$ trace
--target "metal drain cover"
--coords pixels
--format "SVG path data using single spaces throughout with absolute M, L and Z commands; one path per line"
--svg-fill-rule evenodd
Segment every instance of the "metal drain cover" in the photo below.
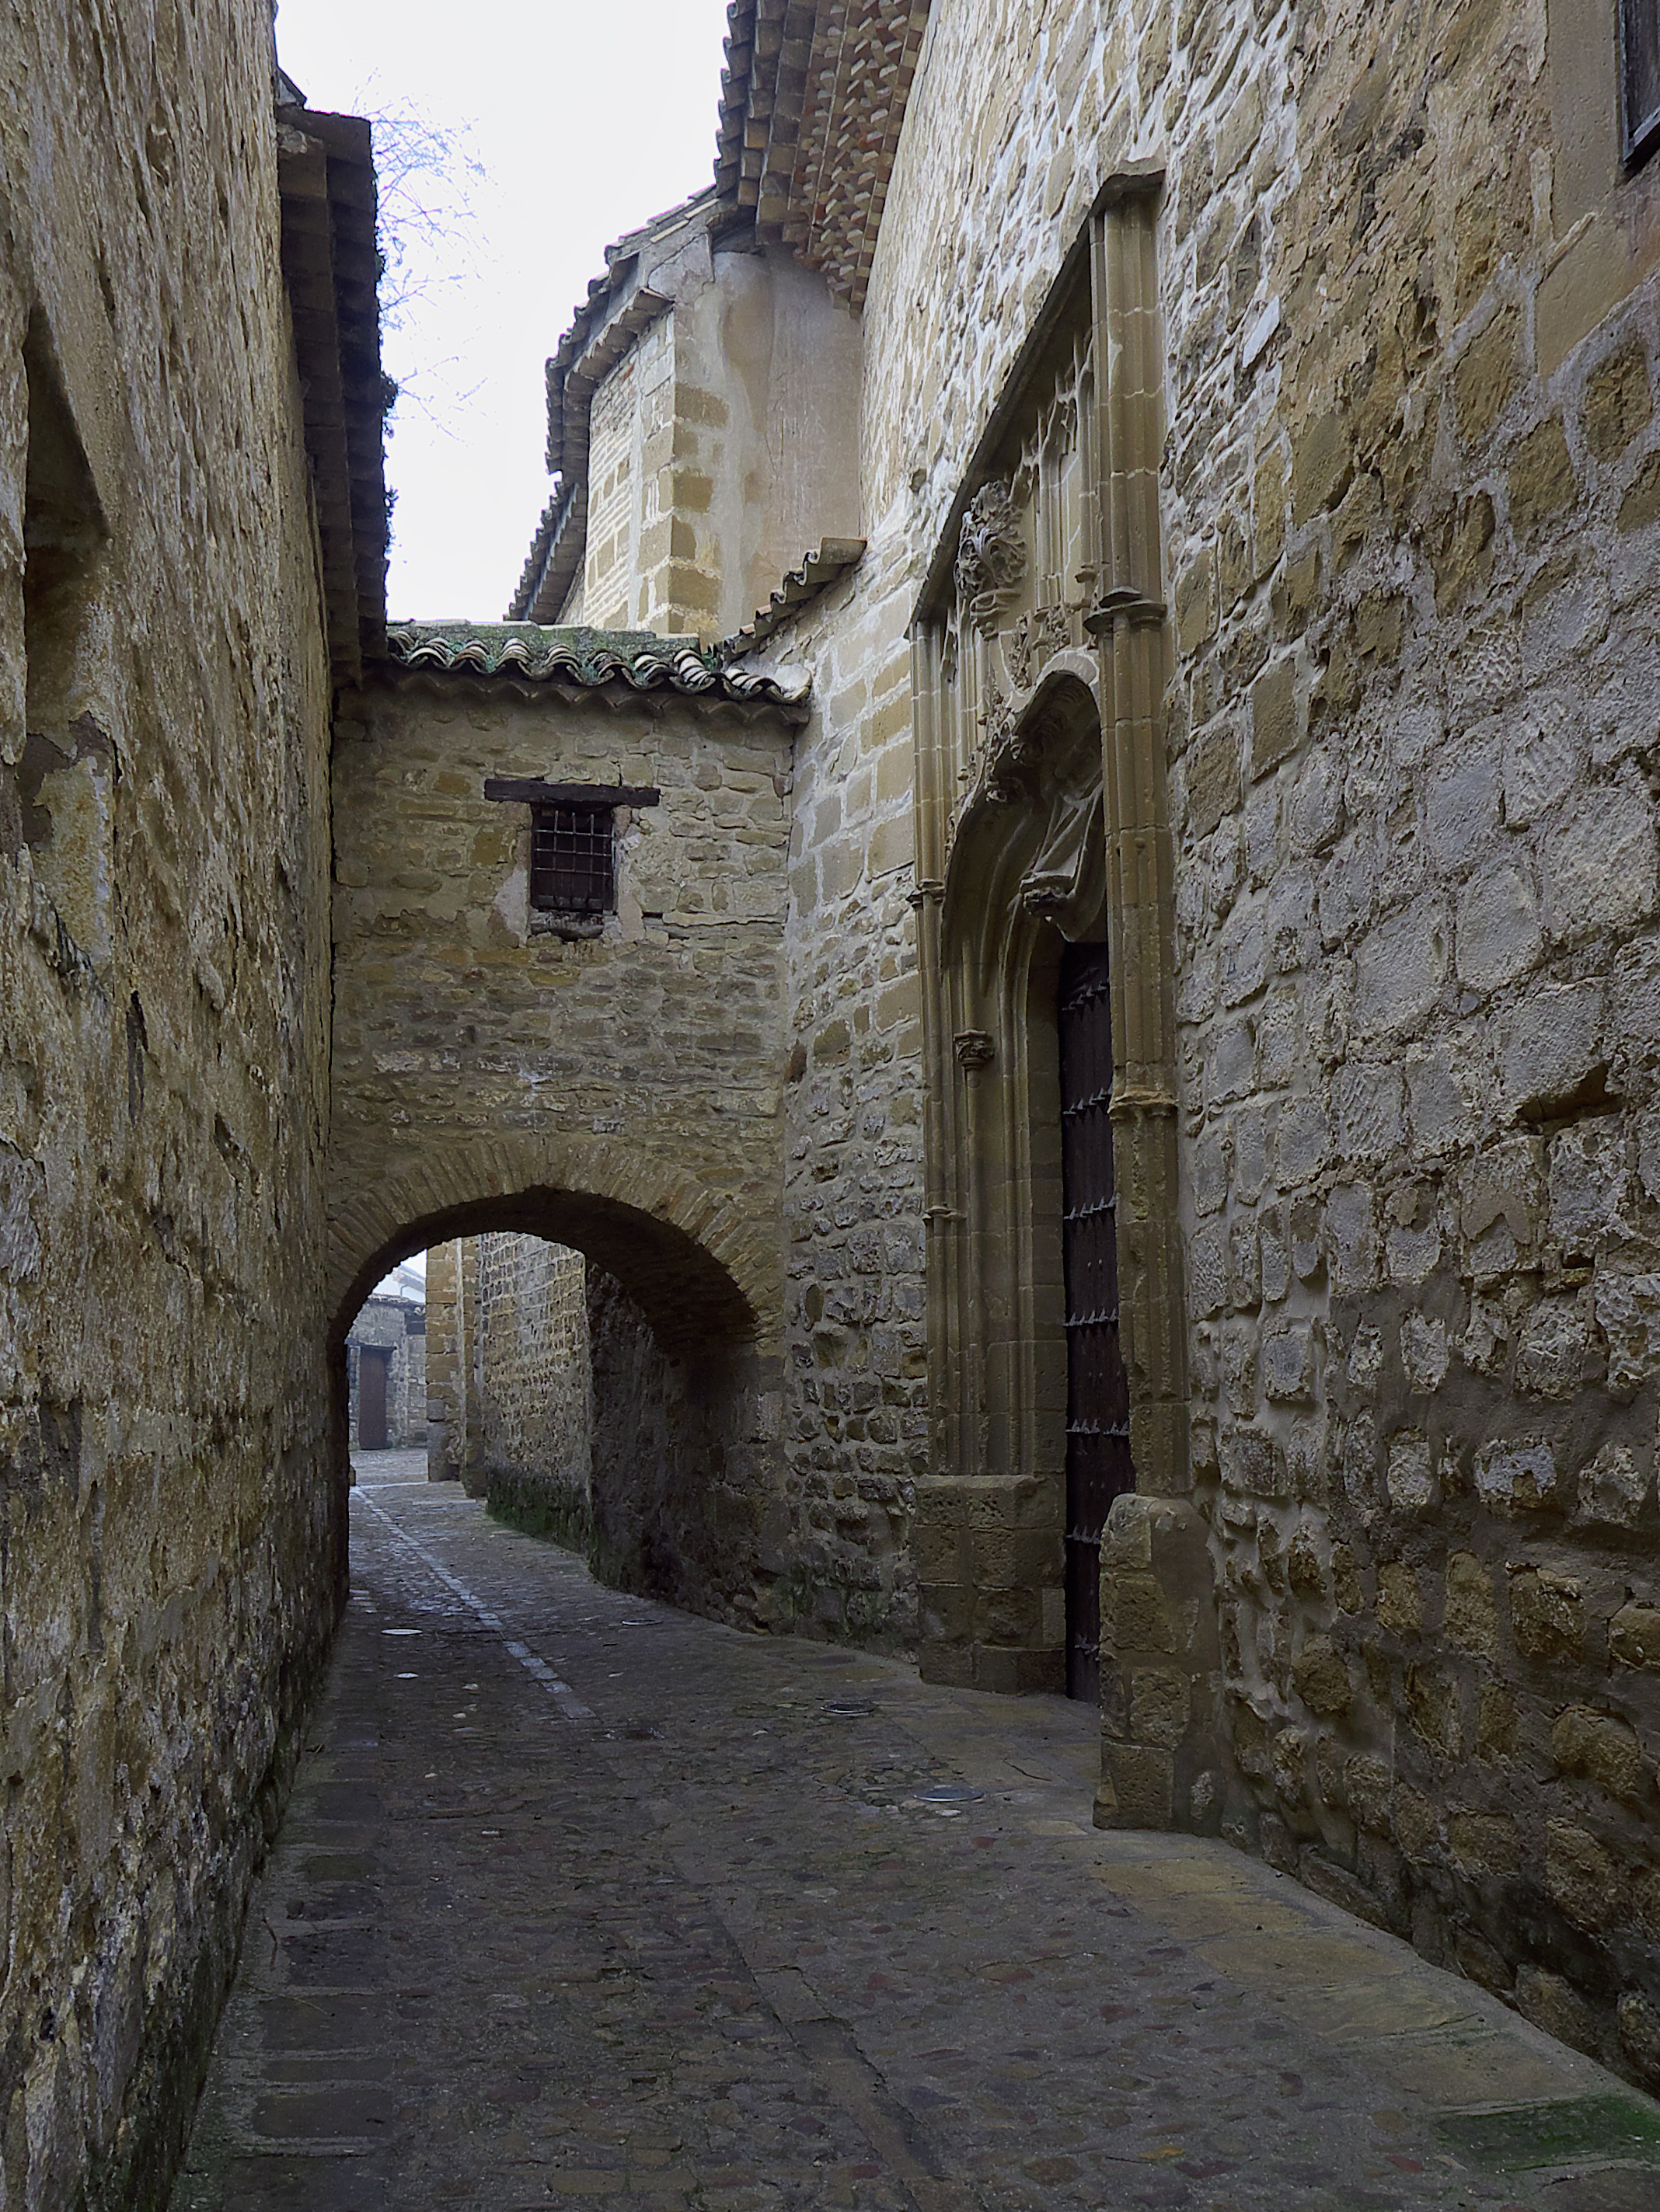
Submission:
M 834 1718 L 847 1718 L 871 1717 L 878 1709 L 873 1702 L 851 1699 L 827 1701 L 820 1709 L 821 1717 Z
M 986 1792 L 961 1783 L 939 1783 L 920 1788 L 910 1793 L 915 1801 L 924 1803 L 956 1804 L 982 1801 Z

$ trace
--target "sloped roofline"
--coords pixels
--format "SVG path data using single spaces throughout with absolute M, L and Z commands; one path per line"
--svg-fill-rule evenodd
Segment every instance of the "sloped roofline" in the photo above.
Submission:
M 594 391 L 633 341 L 672 304 L 669 293 L 653 289 L 648 279 L 677 250 L 721 223 L 725 212 L 714 189 L 708 186 L 605 247 L 605 273 L 594 280 L 545 368 L 548 423 L 546 464 L 555 481 L 508 611 L 508 621 L 545 620 L 560 613 L 580 563 L 587 525 L 589 420 Z
M 793 726 L 806 719 L 809 686 L 733 665 L 719 647 L 702 648 L 694 639 L 643 631 L 617 631 L 509 621 L 501 624 L 411 623 L 395 625 L 386 632 L 386 660 L 376 674 L 384 682 L 456 678 L 504 684 L 569 696 L 584 693 L 608 696 L 614 704 L 639 695 L 666 694 L 705 706 L 774 714 Z
M 931 0 L 731 0 L 718 116 L 714 183 L 605 249 L 606 272 L 594 281 L 546 368 L 548 414 L 547 466 L 556 479 L 507 614 L 509 620 L 550 619 L 562 610 L 581 562 L 587 526 L 588 414 L 595 386 L 643 329 L 672 303 L 642 281 L 642 263 L 664 260 L 676 229 L 716 234 L 728 225 L 780 240 L 860 313 L 903 119 L 929 19 Z
M 758 228 L 789 246 L 857 311 L 862 308 L 885 201 L 930 12 L 930 0 L 731 0 L 717 132 L 715 189 L 724 204 L 751 213 Z
M 378 287 L 377 191 L 370 125 L 362 118 L 317 111 L 289 101 L 277 108 L 278 184 L 282 217 L 282 257 L 302 393 L 305 442 L 313 472 L 331 670 L 337 684 L 351 684 L 384 649 L 389 531 L 384 471 L 383 425 L 386 390 L 381 368 Z

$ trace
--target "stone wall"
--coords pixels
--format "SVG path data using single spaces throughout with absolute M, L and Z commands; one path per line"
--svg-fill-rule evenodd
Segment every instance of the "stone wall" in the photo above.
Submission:
M 464 1257 L 469 1244 L 459 1239 L 433 1244 L 427 1253 L 425 1368 L 429 1480 L 462 1480 L 465 1457 L 465 1413 L 463 1381 Z
M 1195 1325 L 1195 1474 L 1213 1501 L 1237 1820 L 1269 1853 L 1508 1995 L 1541 2024 L 1653 2078 L 1660 2069 L 1660 1919 L 1640 1903 L 1660 1876 L 1643 1802 L 1659 1747 L 1645 1630 L 1657 1367 L 1649 1302 L 1659 1218 L 1644 1170 L 1656 1064 L 1655 823 L 1648 763 L 1657 728 L 1651 287 L 1564 315 L 1574 216 L 1554 204 L 1551 72 L 1544 11 L 1438 9 L 1419 17 L 1337 8 L 1284 64 L 1297 95 L 1242 145 L 1235 94 L 1195 153 L 1211 203 L 1177 184 L 1168 281 L 1215 342 L 1206 366 L 1173 331 L 1177 436 L 1167 506 L 1180 660 L 1171 728 L 1183 830 L 1178 957 L 1187 981 L 1189 1277 Z M 1620 221 L 1642 235 L 1654 187 L 1639 178 L 1621 196 Z
M 445 1268 L 466 1269 L 477 1232 L 534 1234 L 578 1250 L 624 1283 L 672 1358 L 696 1357 L 730 1396 L 710 1433 L 746 1439 L 747 1524 L 741 1537 L 724 1522 L 718 1577 L 701 1589 L 690 1565 L 681 1595 L 718 1609 L 763 1607 L 771 1579 L 757 1547 L 783 1498 L 776 1449 L 783 952 L 790 738 L 776 719 L 677 698 L 581 698 L 465 682 L 368 692 L 343 707 L 336 761 L 335 1170 L 337 1275 L 342 1282 L 401 1250 L 462 1238 L 430 1281 L 432 1459 L 480 1491 L 513 1449 L 505 1432 L 489 1441 L 476 1378 L 490 1326 L 485 1276 L 446 1292 Z M 483 797 L 487 775 L 654 787 L 660 799 L 618 817 L 617 908 L 597 938 L 562 939 L 528 905 L 529 808 Z
M 714 638 L 734 635 L 823 539 L 851 537 L 857 530 L 860 342 L 859 319 L 830 295 L 824 278 L 777 245 L 711 234 L 714 204 L 704 198 L 669 212 L 625 243 L 637 257 L 636 283 L 660 306 L 615 360 L 602 324 L 594 337 L 597 385 L 586 404 L 569 382 L 562 404 L 568 439 L 573 417 L 587 404 L 587 525 L 582 554 L 558 621 Z
M 587 1549 L 590 1534 L 590 1370 L 584 1263 L 581 1254 L 534 1237 L 489 1234 L 477 1241 L 477 1318 L 471 1352 L 477 1396 L 479 1438 L 474 1460 L 491 1510 L 515 1524 Z
M 785 1221 L 788 1237 L 787 1462 L 802 1516 L 791 1555 L 781 1559 L 790 1624 L 803 1631 L 909 1648 L 916 1636 L 915 1585 L 909 1543 L 915 1480 L 927 1469 L 927 1352 L 924 1319 L 921 1028 L 913 907 L 909 617 L 914 588 L 900 543 L 873 546 L 858 569 L 776 635 L 766 658 L 812 668 L 814 714 L 796 740 L 787 938 L 790 1038 L 786 1071 Z
M 796 1625 L 793 1564 L 804 1554 L 800 1509 L 778 1482 L 781 1401 L 753 1346 L 668 1347 L 622 1285 L 575 1252 L 529 1235 L 489 1234 L 450 1244 L 428 1277 L 434 1334 L 454 1346 L 455 1376 L 447 1388 L 441 1477 L 457 1475 L 504 1521 L 581 1552 L 603 1581 L 769 1629 Z
M 788 1570 L 804 1546 L 800 1504 L 779 1481 L 781 1397 L 752 1348 L 711 1347 L 695 1357 L 669 1352 L 634 1300 L 612 1277 L 593 1268 L 588 1273 L 587 1323 L 592 1357 L 589 1558 L 598 1576 L 611 1583 L 766 1630 L 794 1626 Z
M 326 1434 L 321 1152 L 326 1124 L 328 671 L 319 615 L 307 465 L 281 274 L 269 13 L 264 0 L 212 0 L 202 7 L 0 8 L 8 96 L 0 123 L 0 1914 L 8 1932 L 0 2006 L 0 2199 L 38 2208 L 160 2204 L 189 2118 L 253 1869 L 275 1822 L 299 1711 L 332 1620 L 344 1536 Z
M 1178 1807 L 1375 1915 L 1612 2062 L 1653 2075 L 1660 2056 L 1651 1802 L 1657 1742 L 1647 1560 L 1654 1534 L 1656 1175 L 1649 1138 L 1660 1031 L 1652 752 L 1660 706 L 1655 659 L 1654 171 L 1619 183 L 1604 11 L 1568 7 L 1253 7 L 936 0 L 888 205 L 866 313 L 865 498 L 873 559 L 927 561 L 1014 357 L 1104 179 L 1137 162 L 1159 164 L 1169 434 L 1161 490 L 1174 670 L 1166 704 L 1183 1048 L 1180 1148 L 1195 1420 L 1190 1468 L 1219 1607 L 1224 1759 Z M 1146 1750 L 1168 1759 L 1170 1715 L 1148 1696 Z M 1123 1597 L 1149 1578 L 1127 1525 Z

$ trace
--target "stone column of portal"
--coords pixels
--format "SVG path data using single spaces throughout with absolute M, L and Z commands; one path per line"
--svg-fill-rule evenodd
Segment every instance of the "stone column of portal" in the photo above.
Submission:
M 457 1479 L 460 1470 L 461 1414 L 459 1329 L 459 1244 L 453 1242 L 429 1248 L 426 1279 L 426 1391 L 429 1480 L 437 1481 Z
M 1164 343 L 1157 276 L 1156 209 L 1162 178 L 1155 171 L 1114 179 L 1094 210 L 1091 269 L 1101 467 L 1101 595 L 1085 622 L 1100 649 L 1115 1066 L 1112 1105 L 1117 1188 L 1122 1346 L 1128 1376 L 1136 1493 L 1115 1501 L 1101 1546 L 1103 1770 L 1095 1815 L 1098 1826 L 1162 1828 L 1211 1825 L 1219 1808 L 1216 1708 L 1220 1671 L 1215 1591 L 1205 1523 L 1192 1504 L 1187 1431 L 1185 1304 L 1177 1213 L 1173 865 L 1162 709 L 1168 661 L 1158 498 L 1163 437 Z

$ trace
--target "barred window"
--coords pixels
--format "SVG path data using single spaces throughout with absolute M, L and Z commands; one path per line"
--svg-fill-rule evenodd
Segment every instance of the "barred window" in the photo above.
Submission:
M 1623 155 L 1628 167 L 1642 162 L 1660 146 L 1660 0 L 1619 0 L 1619 35 Z
M 533 808 L 529 902 L 536 910 L 601 915 L 615 909 L 613 811 L 609 805 L 538 805 Z
M 551 918 L 532 922 L 532 927 L 569 939 L 599 937 L 602 916 L 617 911 L 616 810 L 656 806 L 661 795 L 656 787 L 556 783 L 537 778 L 490 778 L 484 779 L 483 797 L 489 801 L 526 804 L 532 816 L 528 902 L 532 915 Z

